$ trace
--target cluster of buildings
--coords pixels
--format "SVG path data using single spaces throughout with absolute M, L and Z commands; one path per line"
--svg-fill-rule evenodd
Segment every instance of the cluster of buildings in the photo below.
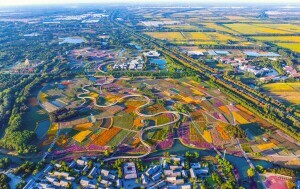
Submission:
M 112 171 L 101 168 L 101 163 L 93 163 L 92 168 L 88 163 L 89 159 L 84 157 L 75 161 L 75 159 L 67 165 L 70 170 L 72 169 L 76 173 L 81 176 L 78 178 L 77 176 L 76 178 L 69 173 L 64 171 L 57 171 L 63 166 L 57 163 L 53 165 L 48 165 L 40 175 L 40 179 L 34 179 L 34 181 L 29 181 L 25 189 L 30 188 L 50 189 L 65 188 L 77 188 L 80 186 L 87 189 L 102 188 L 121 188 L 120 181 L 116 175 L 116 171 Z
M 57 188 L 76 188 L 80 187 L 88 189 L 101 188 L 124 188 L 128 189 L 139 188 L 155 189 L 159 188 L 178 189 L 191 189 L 192 187 L 191 179 L 203 179 L 210 176 L 210 172 L 207 165 L 203 166 L 198 162 L 188 163 L 188 166 L 186 165 L 187 161 L 182 157 L 173 156 L 175 157 L 161 158 L 160 164 L 152 165 L 144 172 L 139 172 L 134 162 L 127 162 L 122 164 L 122 178 L 117 177 L 118 171 L 105 168 L 99 163 L 91 162 L 95 158 L 87 158 L 83 157 L 63 165 L 58 164 L 60 163 L 53 164 L 49 164 L 44 170 L 40 172 L 38 178 L 30 180 L 24 188 L 56 189 Z M 66 165 L 71 172 L 59 171 L 60 170 L 66 170 Z M 63 169 L 59 169 L 63 166 Z
M 284 66 L 283 69 L 289 76 L 294 78 L 299 77 L 300 77 L 300 75 L 297 71 L 296 69 L 291 66 Z
M 249 65 L 241 65 L 240 67 L 239 65 L 239 70 L 243 72 L 250 72 L 254 74 L 256 76 L 260 75 L 261 76 L 265 74 L 265 73 L 269 73 L 270 71 L 270 69 L 268 68 L 259 68 L 255 66 Z
M 172 157 L 168 158 L 161 158 L 161 164 L 152 166 L 145 171 L 145 172 L 141 174 L 142 184 L 145 188 L 152 189 L 160 188 L 181 189 L 192 189 L 192 184 L 190 183 L 190 179 L 205 178 L 211 175 L 209 173 L 209 168 L 206 166 L 201 166 L 198 162 L 190 163 L 191 168 L 187 169 L 186 163 L 184 158 L 180 157 Z
M 60 16 L 54 19 L 56 21 L 82 21 L 82 23 L 94 23 L 99 22 L 99 19 L 103 17 L 108 17 L 108 15 L 107 14 L 95 13 L 86 13 L 88 14 L 76 15 L 64 16 Z
M 120 64 L 115 64 L 113 67 L 114 70 L 143 70 L 143 68 L 145 63 L 141 56 L 139 56 L 129 62 L 127 62 Z
M 166 25 L 178 25 L 181 23 L 178 21 L 142 21 L 144 22 L 141 22 L 144 26 L 149 27 L 160 27 Z
M 139 56 L 134 59 L 128 62 L 122 63 L 117 63 L 113 65 L 113 70 L 138 70 L 142 71 L 145 66 L 145 61 L 144 61 L 142 56 Z M 154 59 L 159 58 L 160 55 L 161 54 L 156 51 L 148 51 L 143 53 L 143 56 L 148 58 L 150 59 Z

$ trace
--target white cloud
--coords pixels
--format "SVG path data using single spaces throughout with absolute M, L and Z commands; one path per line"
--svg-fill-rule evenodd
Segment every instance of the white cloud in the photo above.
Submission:
M 128 3 L 133 2 L 144 3 L 142 2 L 149 3 L 166 3 L 170 2 L 175 3 L 185 3 L 189 2 L 194 3 L 201 3 L 201 1 L 199 0 L 150 0 L 152 1 L 146 0 L 108 0 L 110 1 L 104 0 L 0 0 L 0 6 L 13 5 L 21 5 L 42 4 L 48 4 L 77 3 Z M 245 2 L 246 3 L 253 2 L 260 3 L 258 2 L 277 3 L 287 3 L 285 4 L 292 3 L 299 3 L 299 0 L 284 0 L 286 1 L 278 0 L 270 0 L 266 1 L 256 0 L 248 1 L 250 0 L 211 0 L 209 1 L 202 1 L 205 2 L 223 2 L 221 3 L 228 2 L 237 2 L 241 3 Z

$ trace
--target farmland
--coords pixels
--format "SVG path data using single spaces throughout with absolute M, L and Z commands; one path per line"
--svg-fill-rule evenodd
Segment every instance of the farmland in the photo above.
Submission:
M 105 188 L 161 188 L 157 183 L 180 188 L 179 181 L 193 188 L 272 188 L 288 186 L 295 178 L 290 169 L 299 169 L 300 161 L 299 127 L 300 123 L 300 94 L 299 7 L 270 5 L 258 6 L 259 2 L 236 5 L 206 2 L 193 5 L 186 3 L 180 5 L 170 1 L 163 5 L 155 2 L 145 5 L 132 6 L 128 4 L 110 6 L 97 4 L 72 7 L 45 7 L 10 10 L 0 11 L 1 28 L 0 62 L 0 170 L 13 179 L 23 180 L 16 188 L 24 188 L 23 184 L 28 184 L 27 188 L 60 185 L 67 185 L 71 188 Z M 3 171 L 3 158 L 7 156 L 12 164 Z M 290 174 L 289 182 L 283 179 L 284 174 Z M 141 183 L 141 174 L 144 179 L 148 184 Z M 155 173 L 150 170 L 159 168 Z M 155 182 L 154 174 L 159 177 Z M 126 168 L 129 162 L 133 166 Z M 128 176 L 130 170 L 135 173 Z M 126 179 L 132 176 L 137 178 Z
M 296 43 L 300 43 L 300 39 L 299 36 L 257 36 L 252 38 L 254 38 L 254 39 L 262 41 L 275 42 L 281 42 Z
M 300 52 L 300 44 L 298 43 L 276 43 L 276 46 L 277 44 L 280 48 L 281 47 L 291 50 L 291 51 Z
M 257 25 L 251 24 L 241 24 L 238 23 L 234 24 L 225 24 L 224 26 L 228 27 L 229 28 L 242 34 L 278 34 L 289 34 L 293 32 L 286 31 L 276 27 L 272 28 L 271 27 L 267 27 L 268 25 L 261 24 Z
M 291 103 L 296 105 L 300 103 L 299 94 L 300 96 L 300 83 L 270 83 L 272 84 L 268 84 L 264 85 L 264 89 L 271 95 L 272 95 L 276 98 L 283 99 Z
M 240 41 L 238 40 L 245 41 L 242 39 L 240 39 L 232 36 L 228 34 L 224 34 L 215 32 L 152 32 L 150 33 L 146 33 L 146 34 L 158 39 L 165 40 L 167 40 L 173 43 L 179 44 L 184 43 L 192 43 L 196 45 L 199 44 L 215 44 L 220 43 L 225 45 L 228 40 L 235 41 Z

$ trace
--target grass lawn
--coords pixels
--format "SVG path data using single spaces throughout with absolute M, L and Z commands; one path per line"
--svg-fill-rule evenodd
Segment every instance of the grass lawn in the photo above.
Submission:
M 47 112 L 40 107 L 38 106 L 34 106 L 36 107 L 32 107 L 24 114 L 23 119 L 23 123 L 24 129 L 33 131 L 34 130 L 35 130 L 37 122 L 44 121 L 42 120 L 48 119 L 48 115 Z
M 117 116 L 113 118 L 113 126 L 114 126 L 127 129 L 136 129 L 131 127 L 133 127 L 133 125 L 134 121 L 137 116 L 133 113 L 132 112 L 121 116 Z
M 164 127 L 164 128 L 156 130 L 156 131 L 153 137 L 152 136 L 152 140 L 161 141 L 161 140 L 165 140 L 167 136 L 169 131 L 169 127 Z

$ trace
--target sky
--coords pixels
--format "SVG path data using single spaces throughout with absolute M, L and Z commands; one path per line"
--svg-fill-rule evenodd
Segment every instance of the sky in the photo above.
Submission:
M 108 0 L 110 1 L 104 0 L 0 0 L 0 6 L 17 5 L 32 5 L 37 4 L 35 5 L 44 4 L 59 4 L 80 3 L 126 3 L 130 2 L 137 3 L 135 2 L 142 3 L 140 2 L 153 3 L 163 3 L 167 2 L 178 3 L 185 3 L 189 2 L 194 3 L 201 3 L 201 0 Z M 237 2 L 241 3 L 246 2 L 246 3 L 253 2 L 257 3 L 261 2 L 274 3 L 281 3 L 290 4 L 299 3 L 299 0 L 250 0 L 252 1 L 246 0 L 212 0 L 208 1 L 206 0 L 202 2 L 223 2 L 221 3 L 227 2 L 225 3 L 232 2 Z

